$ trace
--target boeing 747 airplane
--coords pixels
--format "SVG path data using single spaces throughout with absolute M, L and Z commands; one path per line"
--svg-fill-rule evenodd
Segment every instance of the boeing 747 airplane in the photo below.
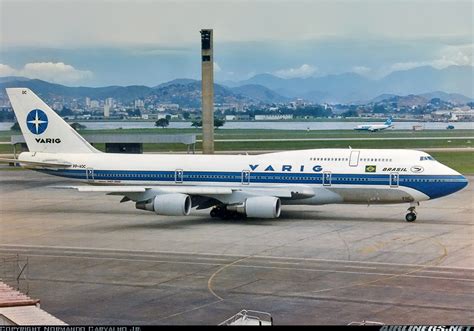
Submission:
M 384 124 L 368 124 L 358 125 L 358 126 L 354 128 L 354 130 L 365 131 L 375 132 L 387 129 L 393 127 L 392 120 L 391 116 L 390 118 L 387 119 Z
M 136 208 L 154 212 L 159 215 L 189 215 L 192 207 L 199 209 L 211 208 L 210 215 L 214 217 L 233 218 L 244 216 L 251 218 L 279 218 L 282 205 L 366 204 L 409 204 L 406 221 L 413 222 L 416 218 L 415 207 L 422 201 L 439 198 L 456 192 L 467 186 L 467 179 L 457 172 L 438 162 L 426 153 L 414 150 L 364 149 L 319 149 L 281 152 L 256 155 L 191 155 L 147 154 L 141 155 L 102 153 L 93 147 L 28 88 L 8 88 L 7 93 L 29 150 L 20 154 L 17 161 L 23 166 L 48 174 L 70 178 L 92 185 L 66 186 L 81 192 L 102 192 L 123 197 L 121 202 L 134 201 Z

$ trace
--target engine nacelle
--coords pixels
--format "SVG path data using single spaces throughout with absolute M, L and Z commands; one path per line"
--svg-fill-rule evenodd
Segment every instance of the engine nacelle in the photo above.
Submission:
M 152 199 L 147 201 L 141 202 L 136 202 L 136 208 L 145 210 L 154 211 L 157 215 L 180 216 L 184 216 L 189 215 L 192 205 L 190 196 L 185 194 L 177 193 L 171 194 L 161 194 L 156 196 Z
M 281 211 L 281 202 L 279 198 L 266 196 L 259 197 L 252 197 L 246 199 L 244 207 L 245 213 L 247 217 L 254 218 L 279 218 Z

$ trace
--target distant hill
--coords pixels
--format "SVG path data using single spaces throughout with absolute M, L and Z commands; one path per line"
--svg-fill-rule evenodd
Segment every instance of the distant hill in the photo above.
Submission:
M 436 69 L 430 66 L 423 66 L 407 70 L 394 72 L 378 81 L 380 84 L 379 88 L 383 88 L 385 93 L 392 93 L 401 95 L 414 94 L 419 94 L 428 93 L 432 91 L 443 91 L 449 93 L 457 93 L 472 98 L 474 97 L 474 67 L 470 66 L 452 66 L 442 69 Z
M 425 66 L 402 71 L 394 72 L 378 80 L 372 80 L 354 73 L 347 73 L 317 77 L 285 79 L 269 74 L 260 74 L 246 80 L 238 82 L 226 82 L 226 86 L 219 84 L 215 84 L 215 103 L 251 102 L 258 103 L 276 103 L 285 102 L 298 98 L 318 103 L 364 103 L 381 101 L 391 97 L 417 95 L 429 101 L 434 98 L 457 104 L 464 104 L 474 99 L 474 66 L 452 66 L 442 69 Z M 200 103 L 201 84 L 199 80 L 180 78 L 152 87 L 136 85 L 132 86 L 82 87 L 71 87 L 51 83 L 37 79 L 30 79 L 22 77 L 2 77 L 0 81 L 0 97 L 5 96 L 4 87 L 27 87 L 33 90 L 41 96 L 48 98 L 59 96 L 70 98 L 82 98 L 103 99 L 110 97 L 126 102 L 149 97 L 155 98 L 162 102 L 169 102 L 178 103 L 183 106 L 191 106 L 198 107 Z M 408 103 L 416 103 L 421 101 L 412 100 Z
M 187 85 L 193 83 L 198 82 L 197 80 L 193 79 L 179 78 L 181 79 L 175 79 L 171 81 L 160 84 L 152 88 L 156 89 L 166 87 L 172 85 Z
M 235 85 L 260 84 L 286 97 L 295 98 L 303 98 L 311 101 L 324 102 L 340 102 L 344 103 L 360 101 L 368 101 L 382 94 L 402 95 L 431 93 L 433 91 L 443 91 L 449 94 L 458 94 L 470 98 L 474 98 L 474 66 L 451 66 L 440 70 L 429 66 L 424 66 L 406 70 L 394 72 L 378 80 L 372 80 L 354 73 L 347 73 L 317 77 L 285 79 L 269 74 L 259 74 L 247 80 L 236 82 Z M 463 98 L 456 98 L 459 102 Z
M 397 95 L 393 94 L 389 94 L 385 93 L 387 94 L 382 94 L 376 97 L 371 100 L 369 102 L 376 103 L 392 99 L 393 98 L 398 97 Z
M 285 79 L 266 73 L 264 74 L 258 74 L 246 80 L 238 82 L 236 86 L 251 85 L 261 85 L 273 90 L 275 90 L 283 88 L 287 89 L 291 83 L 294 83 L 302 80 L 298 78 L 296 79 Z
M 0 83 L 4 83 L 14 81 L 25 81 L 30 80 L 29 78 L 16 76 L 7 76 L 5 77 L 0 77 Z
M 456 93 L 448 93 L 440 91 L 436 91 L 434 92 L 426 93 L 419 95 L 429 100 L 436 98 L 438 98 L 444 101 L 449 102 L 455 104 L 466 104 L 466 103 L 474 101 L 474 98 L 469 98 L 464 95 Z
M 279 94 L 272 90 L 261 85 L 253 84 L 248 84 L 250 85 L 245 85 L 237 87 L 231 88 L 233 92 L 249 98 L 255 100 L 265 103 L 281 103 L 290 101 L 290 99 Z
M 201 81 L 195 81 L 184 84 L 162 84 L 162 87 L 152 89 L 150 96 L 151 98 L 155 98 L 157 102 L 170 103 L 175 103 L 185 107 L 193 107 L 197 108 L 201 106 Z M 242 95 L 235 93 L 230 89 L 218 84 L 214 84 L 214 103 L 232 103 L 256 101 Z
M 371 84 L 370 80 L 354 73 L 345 73 L 337 75 L 330 75 L 322 77 L 296 78 L 290 79 L 285 79 L 274 76 L 270 74 L 260 74 L 239 83 L 243 85 L 254 84 L 259 84 L 271 89 L 284 96 L 292 98 L 302 98 L 316 102 L 343 102 L 366 98 L 365 92 L 367 84 Z
M 408 107 L 419 106 L 423 106 L 429 103 L 429 99 L 427 99 L 424 97 L 417 95 L 408 95 L 406 96 L 393 96 L 387 99 L 382 100 L 382 101 L 395 103 L 400 107 Z
M 435 92 L 425 93 L 418 95 L 409 95 L 403 96 L 392 94 L 383 94 L 369 101 L 373 103 L 388 102 L 395 102 L 401 106 L 408 106 L 425 105 L 429 103 L 434 99 L 440 99 L 441 101 L 462 105 L 474 100 L 463 95 L 454 93 L 448 93 L 437 91 Z
M 58 84 L 51 83 L 37 79 L 28 79 L 30 80 L 10 81 L 12 80 L 0 84 L 0 93 L 4 95 L 5 93 L 5 88 L 12 87 L 25 87 L 31 89 L 40 96 L 50 98 L 60 96 L 68 98 L 82 98 L 89 97 L 93 99 L 104 99 L 108 97 L 117 98 L 126 101 L 128 101 L 148 95 L 151 90 L 149 87 L 143 86 L 130 86 L 126 87 L 116 86 L 100 87 L 96 88 L 90 87 L 70 87 Z
M 330 93 L 319 91 L 313 90 L 301 94 L 300 97 L 301 98 L 305 100 L 317 103 L 338 103 L 338 98 Z
M 233 88 L 219 84 L 214 84 L 215 103 L 221 103 L 228 102 L 228 103 L 244 101 L 271 103 L 286 102 L 288 99 L 269 89 L 261 85 L 254 84 L 252 85 L 245 85 Z M 187 79 L 176 79 L 159 85 L 154 88 L 154 94 L 160 94 L 162 98 L 169 94 L 168 92 L 162 93 L 157 92 L 160 90 L 164 91 L 169 90 L 173 90 L 174 95 L 187 94 L 189 98 L 194 98 L 195 94 L 191 93 L 198 91 L 200 99 L 201 84 L 201 80 Z M 196 100 L 191 103 L 196 104 Z
M 9 78 L 0 83 L 0 97 L 6 97 L 5 88 L 12 87 L 24 87 L 29 88 L 43 98 L 52 99 L 56 97 L 62 97 L 70 99 L 76 99 L 89 97 L 92 99 L 98 99 L 102 100 L 110 97 L 123 102 L 130 102 L 137 99 L 154 98 L 157 102 L 168 103 L 177 103 L 184 107 L 199 107 L 201 103 L 201 82 L 196 80 L 182 79 L 176 80 L 162 84 L 154 88 L 143 86 L 128 86 L 124 87 L 120 86 L 96 87 L 70 87 L 58 84 L 51 83 L 37 79 L 23 79 L 17 80 Z M 267 90 L 266 88 L 256 86 L 252 89 L 242 88 L 236 91 L 218 84 L 214 84 L 215 103 L 258 102 L 262 102 L 263 99 L 270 100 L 275 100 L 279 98 L 277 94 Z

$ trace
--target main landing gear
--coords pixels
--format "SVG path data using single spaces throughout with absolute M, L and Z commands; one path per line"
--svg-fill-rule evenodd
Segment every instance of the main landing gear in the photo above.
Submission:
M 408 213 L 407 213 L 405 218 L 407 222 L 413 222 L 415 221 L 417 217 L 416 214 L 416 210 L 415 210 L 417 205 L 419 205 L 419 203 L 412 203 L 408 209 Z
M 214 218 L 220 218 L 226 220 L 235 219 L 233 220 L 244 219 L 246 215 L 237 212 L 235 211 L 228 210 L 223 206 L 215 206 L 210 212 L 210 216 Z

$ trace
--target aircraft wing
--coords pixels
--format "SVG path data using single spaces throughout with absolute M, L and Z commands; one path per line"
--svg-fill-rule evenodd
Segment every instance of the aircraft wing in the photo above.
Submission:
M 0 163 L 19 163 L 28 168 L 66 168 L 71 167 L 71 163 L 65 162 L 58 160 L 54 160 L 32 161 L 27 161 L 16 159 L 14 159 L 0 158 Z
M 71 189 L 76 190 L 79 192 L 100 192 L 110 194 L 126 195 L 128 193 L 135 193 L 146 192 L 150 187 L 134 186 L 83 186 L 52 186 L 52 188 L 59 189 Z
M 228 196 L 239 192 L 251 196 L 272 196 L 282 198 L 306 198 L 314 196 L 314 192 L 312 188 L 302 185 L 295 186 L 275 187 L 268 188 L 264 187 L 238 186 L 234 187 L 212 186 L 159 186 L 137 186 L 115 185 L 99 185 L 87 186 L 83 185 L 81 186 L 61 186 L 53 188 L 68 189 L 74 189 L 80 192 L 102 192 L 108 195 L 119 195 L 128 197 L 132 200 L 139 201 L 143 199 L 147 199 L 151 196 L 170 193 L 178 193 L 187 194 L 193 196 L 202 196 L 212 198 L 219 199 L 219 196 Z
M 200 186 L 132 186 L 106 185 L 88 186 L 82 185 L 84 186 L 58 186 L 53 188 L 66 189 L 74 189 L 80 192 L 102 192 L 111 195 L 125 195 L 128 193 L 139 193 L 153 190 L 159 194 L 168 193 L 180 193 L 194 195 L 203 195 L 226 194 L 230 194 L 233 192 L 231 188 L 215 187 L 210 186 L 206 187 Z

